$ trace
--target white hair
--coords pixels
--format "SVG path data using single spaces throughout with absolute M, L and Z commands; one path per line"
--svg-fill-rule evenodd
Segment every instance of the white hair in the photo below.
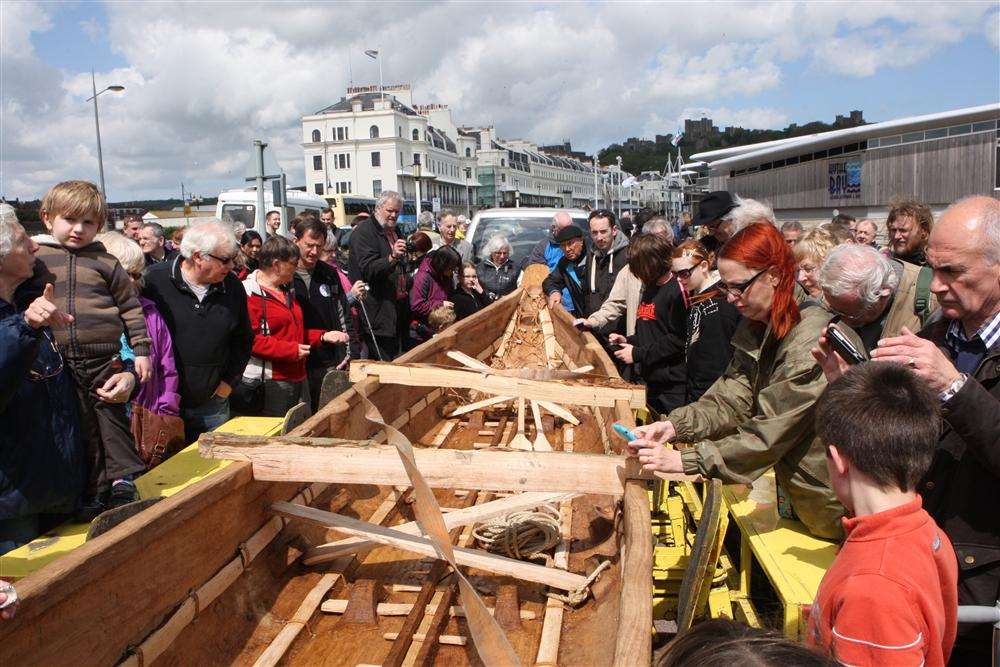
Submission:
M 984 258 L 992 265 L 1000 264 L 1000 201 L 988 196 L 978 195 L 972 195 L 961 199 L 951 204 L 945 213 L 959 207 L 976 206 L 975 216 L 969 216 L 964 222 L 964 226 L 970 233 L 974 233 L 978 230 L 980 234 L 979 242 Z
M 641 230 L 643 234 L 655 234 L 666 238 L 672 245 L 675 241 L 675 235 L 672 227 L 668 222 L 664 216 L 655 216 L 647 221 L 643 226 Z
M 505 248 L 510 252 L 511 250 L 511 245 L 506 237 L 501 234 L 495 234 L 489 238 L 483 247 L 483 252 L 486 257 L 491 257 L 493 253 Z
M 218 220 L 209 220 L 192 225 L 186 231 L 182 240 L 180 248 L 181 255 L 189 260 L 195 252 L 203 255 L 214 254 L 221 251 L 228 255 L 234 255 L 237 250 L 237 242 L 231 227 Z
M 733 200 L 736 205 L 722 219 L 733 224 L 733 235 L 753 223 L 768 223 L 772 225 L 776 225 L 773 209 L 766 204 L 757 200 L 741 197 L 734 195 Z
M 469 223 L 469 219 L 466 215 L 462 214 L 461 214 L 457 216 L 457 220 L 460 227 L 463 224 L 467 224 Z
M 880 298 L 895 291 L 899 283 L 899 277 L 890 260 L 871 246 L 856 244 L 840 244 L 831 249 L 819 271 L 817 279 L 824 292 L 834 296 L 840 296 L 850 293 L 856 294 L 866 306 L 874 305 Z
M 142 273 L 145 267 L 145 257 L 138 243 L 117 231 L 103 233 L 95 239 L 103 244 L 106 251 L 115 257 L 129 275 Z
M 397 202 L 402 206 L 404 202 L 402 197 L 398 192 L 384 189 L 377 199 L 376 204 L 376 208 L 380 208 L 391 202 Z
M 10 205 L 3 202 L 0 206 L 0 259 L 11 253 L 13 249 L 14 238 L 19 226 L 15 209 Z

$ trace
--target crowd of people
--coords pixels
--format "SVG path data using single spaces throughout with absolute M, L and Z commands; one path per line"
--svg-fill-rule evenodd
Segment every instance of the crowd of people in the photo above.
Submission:
M 82 520 L 137 500 L 135 477 L 236 414 L 283 416 L 301 401 L 316 410 L 324 380 L 356 358 L 390 360 L 515 290 L 526 265 L 542 264 L 550 271 L 542 286 L 549 307 L 568 310 L 576 327 L 592 332 L 615 360 L 624 378 L 645 385 L 651 421 L 627 447 L 646 468 L 749 484 L 774 469 L 781 515 L 798 519 L 818 538 L 846 541 L 822 585 L 811 618 L 811 642 L 843 663 L 863 664 L 920 658 L 928 664 L 969 661 L 988 653 L 988 630 L 956 625 L 957 604 L 993 605 L 1000 596 L 1000 260 L 1000 203 L 986 196 L 956 202 L 935 220 L 929 207 L 913 200 L 894 203 L 885 222 L 886 248 L 878 247 L 878 224 L 841 214 L 810 229 L 795 221 L 779 224 L 765 203 L 715 191 L 703 198 L 695 216 L 672 221 L 645 209 L 623 222 L 610 210 L 592 210 L 583 229 L 566 212 L 555 213 L 549 233 L 521 263 L 512 259 L 510 239 L 494 234 L 475 249 L 465 237 L 469 221 L 449 210 L 423 216 L 409 236 L 396 225 L 404 202 L 397 192 L 383 192 L 371 214 L 360 214 L 349 229 L 336 228 L 331 210 L 296 216 L 281 236 L 281 213 L 269 212 L 265 235 L 217 221 L 197 224 L 168 239 L 162 225 L 129 218 L 121 231 L 101 232 L 108 213 L 100 192 L 90 183 L 74 181 L 54 185 L 42 201 L 40 215 L 48 233 L 30 238 L 6 207 L 0 228 L 0 554 L 16 547 L 70 515 Z

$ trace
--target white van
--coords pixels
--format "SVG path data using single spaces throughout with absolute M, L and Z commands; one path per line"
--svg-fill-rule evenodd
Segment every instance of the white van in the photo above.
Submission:
M 256 187 L 243 188 L 219 193 L 216 211 L 216 215 L 220 220 L 231 223 L 242 222 L 248 230 L 255 227 L 257 199 Z M 330 205 L 323 197 L 298 190 L 289 190 L 285 191 L 287 204 L 285 220 L 289 221 L 297 215 L 304 212 L 312 212 L 318 217 L 321 210 Z M 265 213 L 275 209 L 271 187 L 265 187 L 264 196 Z
M 576 224 L 589 237 L 588 213 L 581 209 L 565 208 L 523 208 L 498 208 L 481 210 L 475 214 L 466 235 L 466 239 L 472 244 L 476 260 L 481 259 L 481 250 L 486 241 L 491 237 L 498 234 L 505 236 L 512 246 L 511 259 L 516 266 L 521 266 L 537 243 L 548 236 L 554 215 L 561 211 L 568 213 Z

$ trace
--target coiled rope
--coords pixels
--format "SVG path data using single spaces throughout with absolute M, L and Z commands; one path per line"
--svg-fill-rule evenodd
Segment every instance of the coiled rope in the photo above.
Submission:
M 521 560 L 547 560 L 545 552 L 559 544 L 561 540 L 560 527 L 560 515 L 558 509 L 550 504 L 544 504 L 533 510 L 517 511 L 504 516 L 497 517 L 477 526 L 473 531 L 473 535 L 482 546 L 489 551 Z

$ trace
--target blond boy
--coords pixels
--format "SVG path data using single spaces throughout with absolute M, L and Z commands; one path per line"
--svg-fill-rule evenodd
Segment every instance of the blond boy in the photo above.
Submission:
M 66 328 L 55 330 L 56 341 L 76 384 L 81 433 L 86 448 L 89 471 L 81 519 L 88 519 L 102 511 L 137 499 L 133 478 L 145 468 L 135 449 L 124 404 L 106 402 L 109 378 L 122 370 L 119 354 L 121 337 L 124 331 L 136 354 L 135 368 L 141 382 L 149 376 L 149 339 L 137 293 L 129 277 L 116 259 L 94 240 L 107 218 L 105 199 L 93 184 L 83 181 L 67 181 L 55 185 L 41 201 L 40 215 L 50 234 L 34 237 L 39 244 L 34 275 L 18 292 L 19 303 L 41 294 L 47 284 L 53 285 L 53 301 L 60 311 L 72 315 L 73 319 Z

